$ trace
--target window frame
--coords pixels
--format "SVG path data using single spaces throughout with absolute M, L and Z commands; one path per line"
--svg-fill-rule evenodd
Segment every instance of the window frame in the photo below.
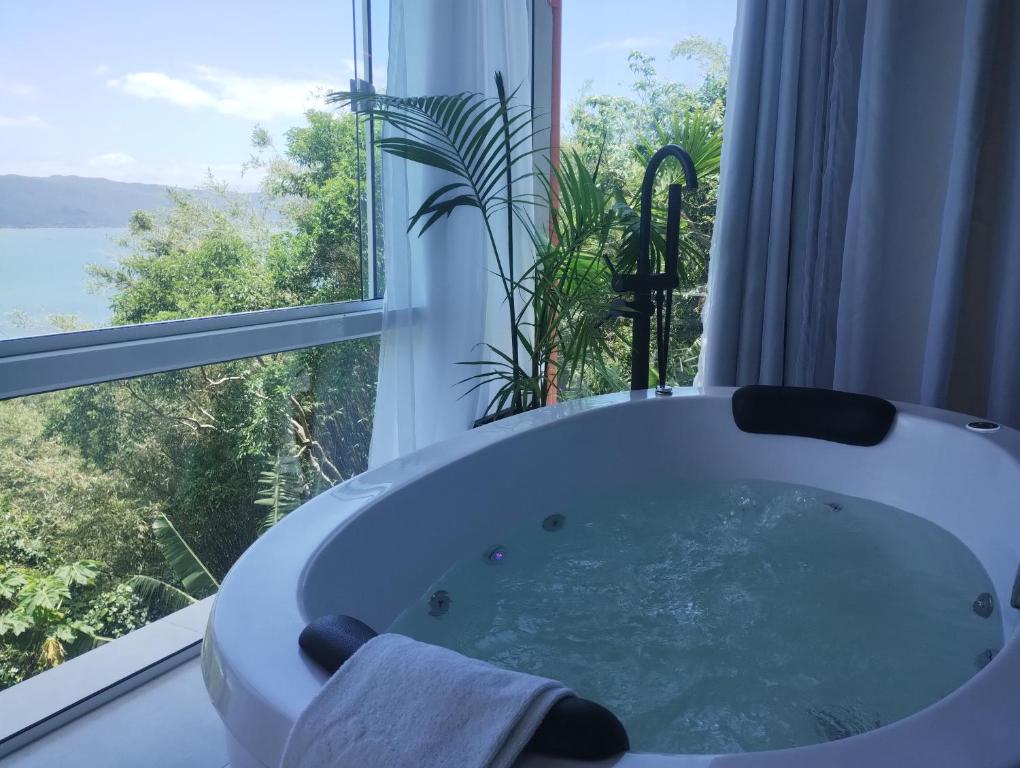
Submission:
M 208 317 L 167 321 L 4 340 L 0 341 L 0 401 L 40 393 L 148 375 L 378 335 L 382 326 L 382 300 L 375 299 L 265 310 Z
M 379 257 L 375 234 L 380 224 L 375 206 L 377 181 L 373 124 L 370 116 L 365 134 L 364 167 L 359 169 L 359 182 L 364 186 L 366 222 L 362 225 L 365 230 L 367 253 L 362 254 L 363 299 L 313 305 L 304 305 L 247 312 L 31 336 L 0 340 L 0 401 L 64 389 L 119 380 L 356 339 L 382 333 L 382 297 L 378 289 Z M 365 83 L 374 84 L 372 57 L 372 0 L 350 0 L 355 61 L 355 80 L 363 70 Z

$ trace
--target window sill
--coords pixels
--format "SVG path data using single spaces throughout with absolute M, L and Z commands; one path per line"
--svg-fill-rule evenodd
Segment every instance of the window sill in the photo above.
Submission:
M 210 597 L 29 679 L 0 693 L 0 759 L 8 754 L 167 671 L 198 656 L 210 609 L 214 598 Z

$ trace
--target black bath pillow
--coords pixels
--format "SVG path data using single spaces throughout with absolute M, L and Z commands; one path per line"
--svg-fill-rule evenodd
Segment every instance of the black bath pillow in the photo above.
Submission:
M 734 420 L 739 429 L 749 433 L 800 436 L 859 446 L 873 446 L 881 442 L 890 431 L 896 412 L 895 406 L 887 400 L 872 396 L 824 389 L 757 385 L 739 388 L 732 396 L 732 411 Z
M 554 704 L 526 746 L 525 751 L 561 758 L 590 761 L 605 759 L 629 750 L 629 739 L 623 725 L 609 710 L 594 702 L 574 696 L 567 696 Z M 359 620 L 349 616 L 332 615 L 321 617 L 308 624 L 300 634 L 298 646 L 331 675 L 366 642 L 376 636 L 376 632 Z
M 315 620 L 307 625 L 299 635 L 299 647 L 328 673 L 332 674 L 364 644 L 377 635 L 372 628 L 355 618 L 341 615 L 328 615 Z

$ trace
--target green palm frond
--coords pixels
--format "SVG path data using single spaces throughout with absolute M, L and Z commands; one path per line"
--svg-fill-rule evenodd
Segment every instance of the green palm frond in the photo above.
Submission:
M 326 101 L 340 106 L 355 105 L 371 111 L 372 115 L 398 130 L 401 135 L 381 138 L 378 146 L 390 155 L 450 173 L 457 179 L 440 187 L 427 197 L 411 217 L 408 230 L 418 227 L 419 235 L 460 207 L 475 207 L 485 215 L 507 204 L 507 167 L 519 181 L 530 174 L 516 171 L 520 164 L 537 151 L 531 145 L 536 133 L 529 105 L 513 103 L 517 90 L 507 94 L 503 88 L 501 73 L 496 74 L 500 96 L 488 98 L 482 94 L 465 92 L 453 95 L 406 97 L 350 92 L 329 93 Z
M 153 611 L 163 615 L 179 610 L 197 601 L 197 599 L 188 593 L 161 580 L 142 575 L 137 575 L 128 579 L 127 583 L 131 588 L 146 604 Z
M 673 115 L 669 122 L 656 125 L 651 134 L 640 139 L 634 148 L 635 157 L 644 166 L 656 148 L 665 144 L 679 144 L 691 155 L 699 180 L 718 175 L 720 171 L 723 133 L 715 117 L 702 110 L 695 110 L 684 114 L 678 113 Z
M 268 461 L 268 469 L 260 472 L 258 497 L 254 504 L 268 508 L 260 527 L 260 533 L 263 533 L 281 520 L 301 503 L 301 478 L 299 464 L 293 456 L 278 454 Z
M 528 215 L 535 200 L 532 195 L 517 195 L 514 188 L 534 175 L 529 158 L 545 149 L 532 146 L 537 135 L 530 106 L 514 101 L 518 91 L 507 92 L 502 73 L 495 72 L 496 97 L 467 92 L 451 95 L 408 97 L 339 91 L 326 96 L 329 103 L 354 106 L 375 116 L 400 134 L 379 139 L 378 147 L 389 155 L 445 172 L 452 178 L 429 195 L 409 218 L 408 231 L 417 228 L 419 235 L 460 208 L 475 208 L 480 213 L 494 257 L 505 300 L 510 333 L 513 388 L 510 401 L 515 411 L 524 410 L 532 389 L 524 379 L 527 373 L 520 365 L 520 348 L 525 335 L 518 310 L 518 295 L 522 282 L 516 277 L 514 223 Z M 496 233 L 497 214 L 505 215 L 506 233 Z
M 584 250 L 587 246 L 604 247 L 616 220 L 612 210 L 613 199 L 596 181 L 595 174 L 589 170 L 580 154 L 571 149 L 561 153 L 559 166 L 553 169 L 553 177 L 557 184 L 556 202 L 551 216 L 557 247 L 566 252 Z M 551 200 L 555 195 L 544 175 L 541 180 L 548 186 L 547 194 Z
M 166 515 L 159 513 L 151 524 L 157 546 L 183 587 L 186 593 L 194 597 L 204 596 L 213 593 L 219 586 L 218 582 L 187 543 Z

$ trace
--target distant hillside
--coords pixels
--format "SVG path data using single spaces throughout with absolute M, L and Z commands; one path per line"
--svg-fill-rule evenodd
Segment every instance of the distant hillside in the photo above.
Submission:
M 166 185 L 117 182 L 105 179 L 70 176 L 32 177 L 15 175 L 0 175 L 0 228 L 68 227 L 126 227 L 132 212 L 138 209 L 154 210 L 168 208 L 169 202 Z

